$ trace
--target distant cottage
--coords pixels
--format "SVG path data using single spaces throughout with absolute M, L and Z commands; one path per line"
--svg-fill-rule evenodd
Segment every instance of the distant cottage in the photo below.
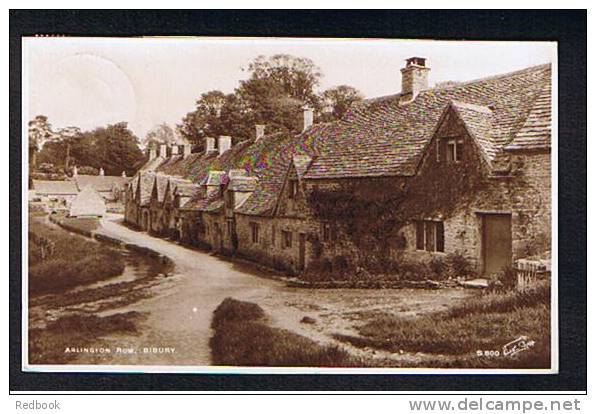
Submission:
M 262 124 L 255 127 L 255 138 L 232 146 L 230 137 L 207 138 L 205 153 L 191 153 L 189 145 L 161 146 L 158 154 L 152 149 L 147 164 L 133 177 L 126 190 L 125 221 L 142 229 L 228 254 L 241 255 L 266 264 L 298 273 L 320 264 L 365 266 L 372 255 L 397 260 L 402 257 L 425 261 L 454 252 L 468 259 L 479 273 L 492 276 L 519 259 L 538 256 L 550 258 L 551 180 L 551 65 L 542 65 L 502 75 L 430 89 L 425 58 L 408 58 L 402 72 L 402 90 L 398 94 L 369 100 L 355 106 L 339 121 L 314 125 L 312 109 L 304 108 L 304 131 L 296 136 L 264 133 Z
M 94 188 L 90 187 L 85 187 L 75 198 L 70 205 L 69 212 L 69 217 L 74 217 L 81 218 L 85 217 L 89 218 L 100 218 L 105 216 L 106 212 L 106 205 L 104 200 Z

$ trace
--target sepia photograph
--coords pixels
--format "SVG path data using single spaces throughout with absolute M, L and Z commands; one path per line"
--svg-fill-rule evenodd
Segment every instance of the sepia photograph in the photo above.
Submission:
M 22 38 L 22 167 L 23 189 L 22 368 L 28 372 L 343 373 L 504 373 L 555 374 L 559 365 L 557 279 L 557 42 L 247 37 L 110 37 L 28 36 Z

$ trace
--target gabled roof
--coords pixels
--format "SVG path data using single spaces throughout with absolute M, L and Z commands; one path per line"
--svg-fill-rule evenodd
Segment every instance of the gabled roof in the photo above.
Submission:
M 551 65 L 542 65 L 507 74 L 464 83 L 450 88 L 432 89 L 420 92 L 414 100 L 408 103 L 400 103 L 399 94 L 366 102 L 351 108 L 343 119 L 320 129 L 317 135 L 324 144 L 304 177 L 310 179 L 413 175 L 424 151 L 445 108 L 453 102 L 461 102 L 457 109 L 462 118 L 481 117 L 470 127 L 479 135 L 478 142 L 487 144 L 482 150 L 489 159 L 514 138 L 524 125 L 537 98 L 551 83 Z M 490 138 L 484 134 L 490 123 Z M 489 108 L 492 114 L 488 114 L 485 108 Z
M 298 178 L 301 179 L 304 175 L 308 169 L 311 163 L 313 158 L 311 156 L 307 155 L 294 155 L 293 158 L 293 164 L 297 174 Z
M 151 172 L 139 172 L 139 182 L 137 185 L 137 190 L 140 196 L 138 200 L 139 206 L 146 206 L 149 204 L 154 183 L 155 179 L 155 173 Z
M 170 177 L 166 175 L 161 174 L 157 173 L 159 174 L 155 174 L 154 181 L 154 185 L 152 191 L 154 191 L 157 197 L 157 202 L 161 203 L 164 199 L 166 187 L 167 187 Z
M 73 181 L 59 181 L 37 180 L 33 180 L 33 188 L 38 194 L 47 195 L 69 195 L 78 194 L 78 189 L 76 183 Z
M 504 149 L 508 150 L 535 149 L 550 148 L 551 144 L 551 117 L 552 105 L 551 90 L 550 85 L 546 85 L 536 99 L 528 117 L 522 128 L 518 131 L 514 138 Z
M 184 183 L 182 184 L 177 184 L 174 190 L 174 195 L 177 195 L 185 197 L 192 197 L 199 193 L 201 188 L 197 185 L 193 183 Z
M 113 176 L 91 175 L 79 175 L 73 177 L 80 191 L 85 188 L 90 187 L 99 192 L 105 192 L 110 191 L 114 188 L 124 188 L 129 181 L 130 181 L 130 177 Z

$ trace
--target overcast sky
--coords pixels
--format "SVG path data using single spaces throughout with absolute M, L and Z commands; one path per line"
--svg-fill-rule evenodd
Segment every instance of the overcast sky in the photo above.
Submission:
M 464 81 L 507 72 L 556 60 L 556 44 L 543 42 L 472 42 L 450 41 L 283 39 L 143 38 L 118 39 L 112 38 L 29 38 L 24 40 L 24 111 L 28 118 L 41 114 L 48 116 L 51 124 L 56 128 L 72 125 L 87 129 L 122 121 L 128 122 L 131 129 L 141 138 L 156 124 L 166 122 L 173 127 L 188 112 L 193 110 L 195 101 L 201 93 L 216 89 L 231 93 L 241 80 L 248 76 L 242 70 L 255 56 L 285 53 L 312 59 L 321 69 L 323 74 L 320 89 L 346 84 L 356 87 L 368 98 L 400 92 L 401 87 L 400 72 L 406 58 L 413 56 L 426 57 L 430 69 L 430 84 L 449 80 Z

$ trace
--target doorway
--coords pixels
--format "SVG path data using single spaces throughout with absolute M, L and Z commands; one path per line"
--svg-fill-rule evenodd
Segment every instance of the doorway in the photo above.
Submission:
M 299 270 L 302 271 L 305 269 L 305 247 L 306 237 L 305 233 L 300 233 L 299 236 Z
M 492 275 L 496 273 L 500 273 L 504 268 L 511 265 L 512 251 L 511 224 L 511 214 L 482 214 L 482 245 L 483 273 L 486 275 Z

